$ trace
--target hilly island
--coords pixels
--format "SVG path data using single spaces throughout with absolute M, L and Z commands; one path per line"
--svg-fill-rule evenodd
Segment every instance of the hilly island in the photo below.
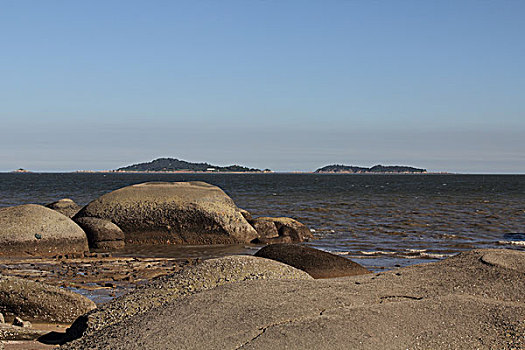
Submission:
M 206 163 L 194 163 L 172 158 L 159 158 L 149 162 L 135 164 L 117 169 L 116 172 L 262 172 L 263 170 L 236 165 L 225 166 L 225 167 L 213 165 Z M 269 172 L 271 170 L 267 169 L 263 172 Z
M 239 165 L 219 166 L 210 164 L 206 162 L 202 163 L 198 163 L 190 162 L 173 158 L 159 158 L 148 162 L 138 163 L 113 170 L 113 172 L 195 172 L 218 173 L 263 173 L 273 172 L 269 169 L 262 170 L 255 168 L 251 168 Z M 427 173 L 426 169 L 398 165 L 390 166 L 377 165 L 370 167 L 352 166 L 335 164 L 325 166 L 314 171 L 314 173 L 328 173 L 351 174 L 416 174 Z
M 342 173 L 359 174 L 363 173 L 365 174 L 370 173 L 374 174 L 381 173 L 386 173 L 390 174 L 395 173 L 425 173 L 428 171 L 426 169 L 410 167 L 408 166 L 390 166 L 376 165 L 369 168 L 367 167 L 340 165 L 331 165 L 325 166 L 316 170 L 315 173 Z

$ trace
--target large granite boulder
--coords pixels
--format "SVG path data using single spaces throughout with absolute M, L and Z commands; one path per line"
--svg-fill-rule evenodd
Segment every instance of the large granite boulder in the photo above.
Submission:
M 81 209 L 82 208 L 71 199 L 67 198 L 64 198 L 52 203 L 46 204 L 46 207 L 55 210 L 64 215 L 70 218 L 74 217 Z
M 171 275 L 161 277 L 96 309 L 89 313 L 78 318 L 68 331 L 68 338 L 74 339 L 86 334 L 98 333 L 101 329 L 143 313 L 167 303 L 203 291 L 212 289 L 225 284 L 251 280 L 308 280 L 312 279 L 307 273 L 284 264 L 267 259 L 250 256 L 229 256 L 221 258 L 206 260 L 197 265 L 189 267 L 181 271 Z
M 0 209 L 0 256 L 53 256 L 59 254 L 81 253 L 89 251 L 87 239 L 83 230 L 69 218 L 51 209 L 39 205 L 31 204 L 4 208 Z
M 90 247 L 95 249 L 104 250 L 113 250 L 122 248 L 125 246 L 124 239 L 124 232 L 116 225 L 108 220 L 90 217 L 83 217 L 76 219 L 76 223 L 84 230 L 87 236 Z
M 95 304 L 87 298 L 79 294 L 71 292 L 61 288 L 12 276 L 6 276 L 0 275 L 0 312 L 7 313 L 35 320 L 43 321 L 68 323 L 73 321 L 81 315 L 95 308 Z
M 302 245 L 288 244 L 274 244 L 263 247 L 254 255 L 261 257 L 278 261 L 289 265 L 304 271 L 316 278 L 329 278 L 367 274 L 371 272 L 370 271 L 349 259 L 323 251 Z
M 247 281 L 227 284 L 167 302 L 161 306 L 116 323 L 66 345 L 64 349 L 116 350 L 157 349 L 419 349 L 525 349 L 525 277 L 520 266 L 525 266 L 525 252 L 506 250 L 479 250 L 461 254 L 439 262 L 412 266 L 392 271 L 333 279 Z
M 149 182 L 125 187 L 104 195 L 88 204 L 75 216 L 74 220 L 84 217 L 92 217 L 109 220 L 121 228 L 125 235 L 126 243 L 173 244 L 226 244 L 250 242 L 257 237 L 257 233 L 244 217 L 241 211 L 227 195 L 218 187 L 202 182 Z
M 249 221 L 258 233 L 258 237 L 255 241 L 255 243 L 273 244 L 278 243 L 297 243 L 310 240 L 314 237 L 307 226 L 294 219 L 286 217 L 259 217 Z

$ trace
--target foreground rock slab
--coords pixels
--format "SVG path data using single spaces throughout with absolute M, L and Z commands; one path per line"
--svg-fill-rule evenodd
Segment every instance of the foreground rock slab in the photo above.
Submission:
M 333 279 L 307 280 L 268 280 L 226 284 L 165 303 L 161 306 L 114 324 L 64 346 L 65 349 L 249 349 L 506 349 L 525 347 L 525 276 L 521 267 L 525 264 L 525 252 L 502 250 L 476 250 L 435 263 L 413 266 L 383 273 Z
M 241 211 L 227 195 L 218 187 L 202 182 L 149 182 L 125 187 L 104 195 L 88 204 L 75 216 L 75 220 L 84 217 L 91 217 L 108 220 L 120 227 L 125 235 L 126 243 L 149 244 L 221 244 L 246 243 L 251 241 L 257 237 L 257 233 L 244 217 Z
M 26 318 L 52 322 L 57 322 L 68 323 L 72 322 L 79 316 L 95 308 L 95 304 L 84 296 L 54 286 L 15 277 L 0 275 L 0 313 L 17 315 Z
M 349 259 L 313 248 L 302 245 L 288 244 L 272 244 L 262 248 L 254 255 L 278 261 L 289 265 L 304 271 L 316 278 L 330 278 L 368 274 L 370 271 Z
M 89 251 L 87 238 L 83 230 L 69 218 L 51 209 L 39 205 L 31 204 L 9 207 L 0 209 L 0 256 L 53 256 L 59 254 L 83 253 Z
M 144 313 L 154 308 L 192 294 L 205 290 L 209 290 L 218 286 L 235 282 L 251 280 L 264 280 L 279 279 L 294 280 L 298 279 L 307 280 L 311 278 L 308 274 L 292 267 L 272 260 L 248 256 L 231 256 L 222 258 L 206 260 L 200 264 L 187 268 L 178 273 L 159 278 L 95 310 L 77 319 L 68 331 L 69 338 L 77 338 L 84 334 L 88 336 L 97 333 L 102 329 L 130 318 Z

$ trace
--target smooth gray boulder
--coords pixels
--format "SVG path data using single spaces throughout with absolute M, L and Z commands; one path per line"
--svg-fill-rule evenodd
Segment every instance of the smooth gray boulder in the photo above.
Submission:
M 114 250 L 122 248 L 125 246 L 123 231 L 115 224 L 108 220 L 90 217 L 83 217 L 75 219 L 75 221 L 86 233 L 90 247 L 95 249 L 106 250 Z
M 257 237 L 257 233 L 244 217 L 241 210 L 234 203 L 220 188 L 203 182 L 149 182 L 125 187 L 104 195 L 88 204 L 75 216 L 75 220 L 84 217 L 92 217 L 109 220 L 121 228 L 125 235 L 125 243 L 168 244 L 221 244 L 246 243 L 251 241 Z
M 95 308 L 95 304 L 87 298 L 79 294 L 68 291 L 64 289 L 49 285 L 11 276 L 6 276 L 0 275 L 0 312 L 5 314 L 8 313 L 30 319 L 53 322 L 62 322 L 66 323 L 71 322 L 81 315 Z
M 494 250 L 476 250 L 435 263 L 418 265 L 387 272 L 334 279 L 249 281 L 227 284 L 178 299 L 112 325 L 66 345 L 64 349 L 237 349 L 481 349 L 523 349 L 525 345 L 525 275 L 520 271 L 497 264 L 488 264 L 482 261 L 486 254 L 492 255 Z M 498 261 L 510 257 L 525 265 L 525 252 L 498 250 Z
M 290 244 L 272 244 L 262 248 L 254 255 L 261 257 L 278 261 L 289 265 L 304 271 L 316 278 L 329 278 L 367 274 L 371 272 L 362 266 L 349 259 L 323 251 L 302 245 Z
M 71 199 L 67 198 L 66 198 L 53 202 L 45 205 L 45 206 L 58 212 L 70 218 L 74 217 L 81 209 L 82 208 Z
M 89 251 L 87 239 L 83 230 L 69 218 L 51 209 L 39 205 L 31 204 L 9 207 L 0 209 L 0 256 L 52 256 L 60 254 L 83 253 Z
M 258 238 L 253 242 L 257 243 L 272 244 L 279 243 L 297 243 L 307 241 L 313 238 L 313 236 L 310 230 L 307 226 L 294 219 L 286 217 L 259 217 L 249 221 L 252 226 L 254 227 L 258 234 Z
M 129 318 L 135 315 L 139 315 L 164 304 L 198 292 L 211 289 L 224 284 L 250 280 L 268 280 L 273 279 L 296 280 L 300 279 L 307 280 L 311 278 L 308 274 L 292 267 L 272 260 L 250 256 L 230 256 L 221 258 L 206 260 L 199 264 L 185 269 L 180 272 L 159 278 L 127 294 L 99 307 L 86 315 L 79 317 L 67 332 L 70 339 L 78 338 L 83 334 L 94 334 L 106 327 Z

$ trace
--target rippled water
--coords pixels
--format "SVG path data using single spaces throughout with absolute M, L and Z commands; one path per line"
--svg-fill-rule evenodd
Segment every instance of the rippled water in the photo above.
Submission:
M 103 194 L 127 185 L 149 181 L 204 181 L 221 187 L 234 199 L 237 205 L 250 211 L 256 216 L 291 216 L 308 225 L 314 232 L 317 239 L 309 245 L 356 259 L 363 264 L 378 269 L 436 260 L 464 250 L 483 247 L 501 247 L 525 250 L 525 175 L 351 175 L 305 174 L 53 174 L 5 174 L 0 174 L 0 206 L 34 203 L 45 204 L 67 196 L 80 204 L 85 204 Z M 158 251 L 153 254 L 170 254 Z

